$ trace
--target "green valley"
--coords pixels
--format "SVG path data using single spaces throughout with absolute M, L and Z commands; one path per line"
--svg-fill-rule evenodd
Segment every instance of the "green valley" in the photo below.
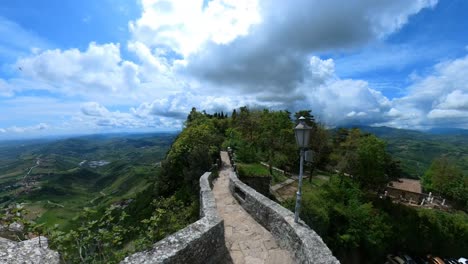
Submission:
M 66 229 L 71 220 L 86 207 L 104 206 L 132 198 L 137 193 L 145 188 L 158 171 L 162 160 L 176 136 L 174 133 L 152 134 L 94 135 L 58 140 L 44 140 L 17 142 L 0 142 L 0 206 L 5 206 L 12 203 L 18 203 L 23 205 L 28 213 L 27 217 L 51 227 L 58 224 L 61 229 Z
M 357 127 L 362 130 L 376 135 L 387 142 L 388 150 L 396 159 L 400 160 L 403 171 L 406 177 L 415 178 L 421 177 L 429 167 L 432 161 L 440 156 L 444 156 L 454 161 L 459 168 L 466 174 L 468 174 L 468 134 L 466 130 L 460 130 L 453 133 L 444 134 L 440 133 L 438 134 L 411 130 L 399 129 L 387 127 Z

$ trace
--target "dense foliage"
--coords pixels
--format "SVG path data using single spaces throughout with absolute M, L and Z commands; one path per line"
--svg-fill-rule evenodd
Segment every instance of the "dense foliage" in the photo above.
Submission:
M 162 169 L 160 174 L 158 174 L 155 183 L 155 192 L 159 195 L 166 196 L 177 192 L 180 197 L 186 200 L 192 199 L 194 195 L 198 195 L 199 182 L 199 177 L 205 172 L 211 168 L 212 164 L 214 164 L 219 156 L 220 147 L 223 141 L 223 136 L 225 132 L 225 123 L 228 121 L 223 118 L 215 118 L 204 113 L 198 112 L 194 107 L 187 118 L 186 127 L 179 135 L 169 151 L 166 158 L 162 163 Z
M 364 134 L 358 129 L 353 129 L 349 130 L 341 129 L 334 135 L 333 142 L 333 150 L 330 156 L 330 165 L 336 169 L 342 175 L 346 174 L 352 177 L 359 183 L 361 188 L 378 191 L 385 187 L 389 180 L 400 177 L 401 173 L 401 169 L 399 168 L 398 161 L 393 160 L 387 151 L 385 142 L 379 139 L 375 136 L 371 134 Z
M 261 160 L 269 164 L 269 172 L 273 175 L 272 168 L 274 166 L 290 170 L 298 162 L 297 151 L 295 145 L 293 128 L 294 124 L 290 118 L 291 114 L 287 111 L 252 110 L 245 107 L 240 107 L 239 112 L 235 111 L 232 113 L 230 126 L 226 133 L 227 138 L 223 145 L 226 147 L 230 146 L 236 151 L 237 159 L 242 162 L 247 163 L 257 162 Z
M 462 212 L 444 212 L 436 210 L 418 209 L 396 204 L 390 200 L 378 198 L 378 193 L 382 193 L 388 182 L 408 174 L 403 171 L 400 161 L 392 157 L 385 141 L 372 134 L 363 132 L 359 129 L 339 129 L 329 131 L 315 121 L 311 111 L 304 110 L 294 114 L 295 118 L 302 116 L 306 117 L 306 121 L 313 129 L 309 148 L 314 154 L 312 163 L 306 164 L 311 175 L 316 167 L 338 174 L 317 188 L 311 181 L 305 183 L 315 188 L 309 188 L 305 186 L 301 214 L 301 218 L 322 236 L 337 257 L 344 263 L 383 263 L 386 254 L 400 252 L 423 256 L 429 253 L 444 256 L 462 256 L 468 245 L 468 216 Z M 232 146 L 236 151 L 238 161 L 255 163 L 261 160 L 297 174 L 298 162 L 298 152 L 292 135 L 294 124 L 293 120 L 275 121 L 275 125 L 268 127 L 267 123 L 290 114 L 282 111 L 277 112 L 252 110 L 242 108 L 233 113 L 231 126 L 225 146 Z M 465 177 L 461 171 L 449 166 L 444 166 L 445 173 L 433 165 L 427 174 L 430 182 L 429 188 L 452 199 L 464 197 L 462 193 Z M 239 174 L 265 174 L 265 170 L 256 169 L 258 165 L 240 163 Z M 295 201 L 289 200 L 284 204 L 293 211 Z
M 468 247 L 468 215 L 462 212 L 456 213 L 448 213 L 436 210 L 418 209 L 392 203 L 391 200 L 377 198 L 368 194 L 360 188 L 358 183 L 349 178 L 341 178 L 337 176 L 332 176 L 330 181 L 323 184 L 319 188 L 310 186 L 306 183 L 301 213 L 301 218 L 319 234 L 337 257 L 344 263 L 382 263 L 387 253 L 398 252 L 404 252 L 411 255 L 424 256 L 429 253 L 444 256 L 464 256 Z M 284 204 L 293 211 L 294 205 L 294 200 L 289 200 Z
M 465 176 L 457 165 L 449 160 L 447 157 L 441 157 L 434 160 L 431 165 L 422 178 L 423 186 L 427 190 L 451 199 L 455 202 L 462 208 L 468 212 L 468 175 Z
M 164 198 L 161 197 L 152 201 L 147 207 L 151 212 L 148 217 L 141 220 L 141 214 L 139 218 L 128 213 L 132 210 L 124 209 L 112 205 L 101 212 L 88 208 L 86 208 L 76 221 L 79 222 L 79 226 L 67 232 L 55 230 L 49 230 L 48 234 L 51 241 L 51 247 L 59 251 L 64 261 L 68 263 L 117 263 L 125 256 L 133 252 L 143 250 L 149 247 L 155 242 L 181 229 L 196 219 L 197 208 L 194 203 L 188 205 L 174 197 Z M 142 200 L 136 200 L 141 205 Z
M 395 158 L 401 161 L 401 166 L 406 177 L 416 179 L 422 176 L 430 166 L 433 160 L 444 156 L 451 160 L 458 167 L 462 170 L 466 176 L 468 173 L 468 133 L 433 134 L 434 133 L 400 129 L 385 127 L 359 127 L 363 131 L 371 133 L 386 141 L 388 145 L 388 152 Z

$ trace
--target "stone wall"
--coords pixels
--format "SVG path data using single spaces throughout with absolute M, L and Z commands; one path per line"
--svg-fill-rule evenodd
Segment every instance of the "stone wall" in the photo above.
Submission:
M 272 233 L 280 247 L 289 251 L 297 263 L 331 264 L 330 263 L 338 264 L 339 262 L 319 236 L 308 226 L 302 220 L 297 223 L 294 222 L 294 214 L 290 211 L 259 193 L 238 179 L 234 171 L 231 171 L 229 187 L 233 195 L 247 212 L 259 223 Z
M 200 211 L 201 219 L 172 235 L 154 244 L 152 249 L 134 254 L 124 259 L 121 263 L 135 264 L 138 263 L 182 263 L 199 264 L 222 263 L 227 254 L 224 239 L 224 223 L 217 213 L 215 200 L 211 188 L 214 173 L 206 172 L 200 179 Z
M 47 238 L 43 237 L 37 237 L 32 239 L 19 242 L 14 241 L 0 237 L 0 263 L 17 264 L 29 263 L 46 264 L 56 264 L 60 263 L 60 258 L 59 254 L 55 251 L 48 249 L 48 242 Z
M 240 180 L 260 193 L 267 197 L 271 197 L 270 192 L 270 188 L 271 178 L 270 176 L 258 177 L 253 177 L 239 176 Z

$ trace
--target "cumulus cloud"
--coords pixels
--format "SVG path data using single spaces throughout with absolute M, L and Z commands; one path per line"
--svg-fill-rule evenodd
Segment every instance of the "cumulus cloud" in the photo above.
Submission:
M 342 49 L 364 44 L 376 39 L 385 37 L 403 26 L 411 15 L 417 13 L 423 8 L 435 6 L 436 1 L 428 1 L 424 0 L 408 2 L 403 0 L 395 1 L 355 1 L 351 2 L 335 1 L 320 2 L 303 0 L 295 1 L 259 1 L 259 11 L 263 21 L 250 29 L 250 34 L 238 37 L 229 43 L 221 45 L 213 42 L 207 42 L 201 51 L 193 54 L 187 58 L 187 66 L 181 69 L 189 74 L 218 85 L 229 85 L 244 88 L 244 92 L 249 91 L 270 90 L 274 93 L 281 92 L 285 93 L 294 91 L 298 84 L 303 82 L 310 66 L 307 59 L 310 53 L 320 51 Z
M 120 43 L 101 44 L 90 43 L 86 50 L 39 50 L 18 60 L 13 67 L 22 67 L 22 77 L 0 81 L 0 96 L 10 96 L 20 89 L 39 89 L 62 95 L 76 96 L 88 102 L 78 104 L 72 121 L 83 126 L 98 128 L 144 128 L 180 126 L 192 107 L 210 112 L 231 110 L 244 105 L 288 110 L 312 109 L 319 119 L 331 126 L 349 124 L 383 124 L 403 127 L 422 128 L 441 124 L 467 127 L 468 105 L 468 57 L 437 64 L 430 74 L 413 79 L 407 93 L 403 97 L 390 100 L 364 80 L 342 78 L 336 73 L 335 66 L 339 61 L 318 57 L 319 53 L 346 50 L 385 38 L 405 25 L 411 15 L 436 5 L 437 0 L 417 0 L 409 2 L 405 0 L 385 1 L 363 0 L 350 2 L 335 0 L 321 2 L 305 0 L 284 1 L 274 0 L 197 0 L 191 1 L 141 0 L 142 13 L 139 19 L 129 22 L 130 38 L 124 47 L 133 54 L 134 61 L 122 57 Z M 108 109 L 125 109 L 129 110 L 113 111 Z
M 258 23 L 260 19 L 257 10 L 257 2 L 249 0 L 219 0 L 209 1 L 206 7 L 203 0 L 194 0 L 190 1 L 178 0 L 169 1 L 165 0 L 142 0 L 141 3 L 143 11 L 141 17 L 135 21 L 131 21 L 129 25 L 130 29 L 134 36 L 134 40 L 138 41 L 152 48 L 156 47 L 160 53 L 168 49 L 184 56 L 199 50 L 202 44 L 209 40 L 221 44 L 228 43 L 240 35 L 246 35 L 251 24 Z
M 81 105 L 81 115 L 74 116 L 74 120 L 88 125 L 89 127 L 100 128 L 98 127 L 117 128 L 126 128 L 130 129 L 143 128 L 154 128 L 162 125 L 161 121 L 158 117 L 149 115 L 143 116 L 136 116 L 129 111 L 128 112 L 114 111 L 110 111 L 104 106 L 96 102 L 88 102 Z
M 390 111 L 391 103 L 388 99 L 379 92 L 370 87 L 366 81 L 346 79 L 342 80 L 338 79 L 326 84 L 311 89 L 309 97 L 310 106 L 328 125 L 340 125 L 360 123 L 366 124 L 370 124 L 378 122 L 382 122 L 386 120 L 384 113 Z
M 88 102 L 81 105 L 81 112 L 86 115 L 91 116 L 105 116 L 109 114 L 109 111 L 103 106 L 96 102 Z
M 140 82 L 138 75 L 138 65 L 132 62 L 128 61 L 122 59 L 120 53 L 120 45 L 111 43 L 101 45 L 91 42 L 86 51 L 81 52 L 79 49 L 58 50 L 60 49 L 48 50 L 19 59 L 13 67 L 21 68 L 22 77 L 27 79 L 46 84 L 44 88 L 55 92 L 70 95 L 89 95 L 104 94 L 111 95 L 118 94 L 122 95 L 131 91 L 139 86 Z
M 408 87 L 408 94 L 400 98 L 393 100 L 394 107 L 401 113 L 400 118 L 395 120 L 409 127 L 413 126 L 422 128 L 426 128 L 434 126 L 452 126 L 468 128 L 468 74 L 468 56 L 453 60 L 445 61 L 434 66 L 432 71 L 428 75 L 420 77 L 413 77 L 413 84 Z
M 192 107 L 209 112 L 222 111 L 230 111 L 234 108 L 244 105 L 249 105 L 253 106 L 256 105 L 256 101 L 242 96 L 209 96 L 192 91 L 188 91 L 181 93 L 177 93 L 162 99 L 155 100 L 149 103 L 145 102 L 135 108 L 131 108 L 131 113 L 138 117 L 143 118 L 150 116 L 156 116 L 166 118 L 173 118 L 183 120 L 186 118 Z
M 436 108 L 445 109 L 464 110 L 468 110 L 468 91 L 454 90 L 454 91 L 450 92 L 441 102 Z

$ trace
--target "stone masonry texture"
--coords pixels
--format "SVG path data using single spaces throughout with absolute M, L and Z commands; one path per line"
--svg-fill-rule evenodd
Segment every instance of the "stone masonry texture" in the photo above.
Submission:
M 23 264 L 27 263 L 42 264 L 56 264 L 60 263 L 60 258 L 59 254 L 55 251 L 48 249 L 48 242 L 47 238 L 43 237 L 37 237 L 32 239 L 19 242 L 17 242 L 2 238 L 0 238 L 0 263 L 5 264 Z
M 169 236 L 155 244 L 152 249 L 134 254 L 124 259 L 121 263 L 132 264 L 175 263 L 205 264 L 224 263 L 223 259 L 226 257 L 227 253 L 224 244 L 224 225 L 223 221 L 217 214 L 216 205 L 213 194 L 210 187 L 210 183 L 213 179 L 212 173 L 205 173 L 200 179 L 200 195 L 201 219 L 174 234 Z
M 214 185 L 213 191 L 216 201 L 219 215 L 224 219 L 225 235 L 225 242 L 230 254 L 230 259 L 223 263 L 248 264 L 287 264 L 294 263 L 288 251 L 280 248 L 271 233 L 258 223 L 240 205 L 235 199 L 229 189 L 229 177 L 231 169 L 228 157 L 226 152 L 221 152 L 221 159 L 223 163 L 223 167 L 217 180 Z
M 309 227 L 301 220 L 297 223 L 294 222 L 294 214 L 290 211 L 277 203 L 267 198 L 239 180 L 234 171 L 230 169 L 229 174 L 229 186 L 230 190 L 233 195 L 247 212 L 259 223 L 271 233 L 278 243 L 279 247 L 289 251 L 294 259 L 295 263 L 313 264 L 338 264 L 339 262 L 332 254 L 332 253 L 320 237 Z

